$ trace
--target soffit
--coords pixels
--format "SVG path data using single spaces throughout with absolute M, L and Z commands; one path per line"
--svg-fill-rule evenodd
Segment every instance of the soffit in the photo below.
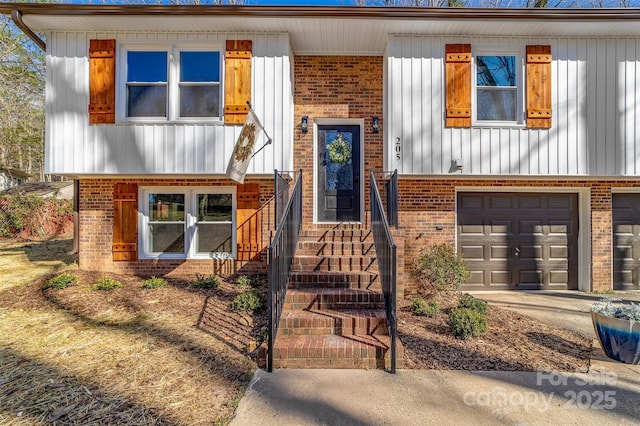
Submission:
M 34 30 L 44 32 L 52 31 L 131 32 L 168 32 L 289 33 L 294 54 L 343 54 L 382 55 L 385 51 L 387 39 L 390 34 L 422 35 L 460 35 L 525 36 L 545 38 L 556 37 L 640 37 L 640 21 L 635 14 L 625 19 L 584 18 L 580 19 L 572 15 L 563 17 L 537 16 L 527 20 L 526 14 L 488 17 L 481 14 L 476 17 L 472 14 L 446 14 L 440 17 L 387 16 L 380 14 L 369 16 L 354 16 L 336 11 L 332 14 L 327 12 L 324 16 L 297 16 L 293 13 L 279 16 L 276 12 L 267 16 L 239 15 L 228 14 L 222 15 L 208 14 L 197 16 L 182 14 L 129 15 L 125 13 L 105 15 L 95 14 L 25 14 L 23 18 L 25 23 Z M 345 8 L 344 10 L 352 11 L 357 8 Z

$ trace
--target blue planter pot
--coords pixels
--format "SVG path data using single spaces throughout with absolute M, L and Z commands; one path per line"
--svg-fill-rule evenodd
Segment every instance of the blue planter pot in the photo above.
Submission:
M 640 364 L 640 323 L 628 320 L 608 317 L 591 311 L 592 319 L 596 334 L 604 351 L 609 358 L 628 364 Z

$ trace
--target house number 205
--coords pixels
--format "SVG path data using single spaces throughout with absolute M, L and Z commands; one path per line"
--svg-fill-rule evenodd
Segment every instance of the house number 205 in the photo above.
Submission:
M 395 151 L 395 156 L 396 160 L 400 160 L 401 158 L 401 145 L 399 136 L 396 140 L 394 149 Z

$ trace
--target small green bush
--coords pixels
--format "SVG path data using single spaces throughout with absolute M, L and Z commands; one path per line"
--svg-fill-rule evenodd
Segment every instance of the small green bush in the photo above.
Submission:
M 70 273 L 64 273 L 49 280 L 44 284 L 43 288 L 50 288 L 58 290 L 64 289 L 73 285 L 77 284 L 77 277 Z
M 434 244 L 422 249 L 418 257 L 413 261 L 410 273 L 428 293 L 450 292 L 455 290 L 466 281 L 470 274 L 462 259 L 458 257 L 452 245 L 443 243 L 441 244 Z
M 166 287 L 168 283 L 167 282 L 164 278 L 153 276 L 149 278 L 144 280 L 141 287 L 145 289 L 155 289 L 159 288 Z
M 486 302 L 476 298 L 470 295 L 463 295 L 459 300 L 458 308 L 466 308 L 478 311 L 479 312 L 485 314 L 487 310 L 487 306 Z
M 215 289 L 219 286 L 219 282 L 215 275 L 208 275 L 200 274 L 196 273 L 196 279 L 191 283 L 192 287 L 196 288 L 207 289 Z
M 487 320 L 486 315 L 475 310 L 467 308 L 455 308 L 450 311 L 449 316 L 450 329 L 457 338 L 462 339 L 468 339 L 471 337 L 476 337 L 486 332 L 487 330 Z
M 411 311 L 416 315 L 422 316 L 433 317 L 437 316 L 440 312 L 440 305 L 438 301 L 434 299 L 432 299 L 426 302 L 421 298 L 415 298 L 412 300 Z
M 233 300 L 231 304 L 231 309 L 235 311 L 258 311 L 262 309 L 264 302 L 262 295 L 256 290 L 252 290 L 240 294 L 236 296 Z
M 241 275 L 243 276 L 238 277 L 236 281 L 237 284 L 240 289 L 248 289 L 254 286 L 253 285 L 252 279 L 245 275 Z
M 119 281 L 113 279 L 109 277 L 103 277 L 94 284 L 93 288 L 94 290 L 109 291 L 115 290 L 123 287 L 123 284 Z

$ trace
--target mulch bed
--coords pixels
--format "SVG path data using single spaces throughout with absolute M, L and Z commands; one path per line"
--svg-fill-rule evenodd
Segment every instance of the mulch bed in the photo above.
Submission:
M 398 305 L 398 333 L 405 350 L 405 368 L 414 369 L 522 371 L 555 371 L 586 372 L 589 367 L 589 361 L 592 350 L 592 341 L 576 333 L 548 325 L 526 316 L 490 305 L 487 306 L 488 331 L 481 336 L 467 340 L 457 339 L 449 329 L 448 318 L 448 311 L 458 304 L 458 295 L 445 295 L 440 300 L 442 313 L 433 318 L 414 315 L 410 310 L 411 300 L 401 300 Z

